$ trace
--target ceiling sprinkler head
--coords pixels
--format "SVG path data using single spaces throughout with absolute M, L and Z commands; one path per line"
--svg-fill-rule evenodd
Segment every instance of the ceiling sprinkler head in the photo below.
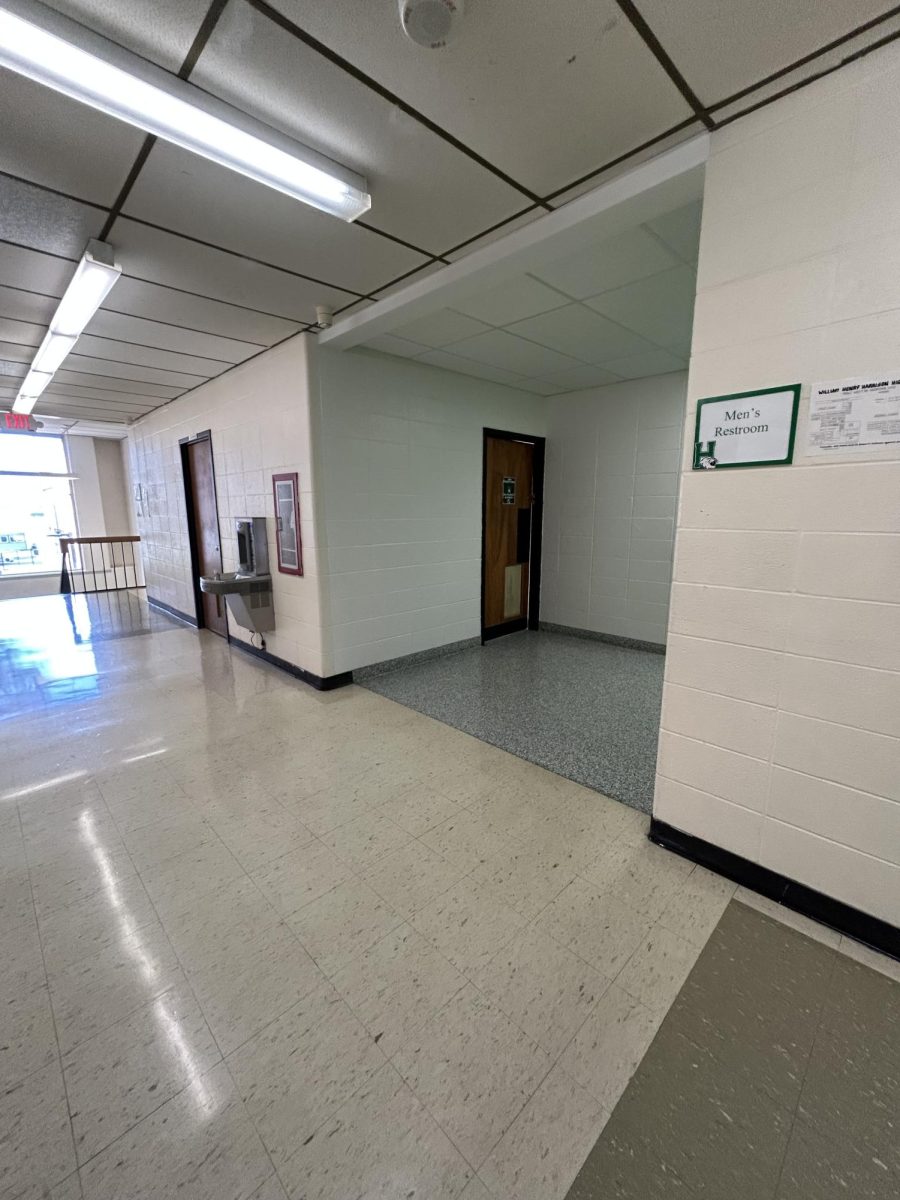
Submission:
M 464 0 L 399 0 L 400 16 L 402 26 L 405 33 L 415 43 L 426 48 L 437 49 L 445 46 L 457 30 L 463 16 Z

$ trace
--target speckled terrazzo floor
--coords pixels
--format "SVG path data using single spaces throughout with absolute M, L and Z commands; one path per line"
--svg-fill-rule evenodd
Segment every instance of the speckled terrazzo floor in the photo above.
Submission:
M 663 655 L 549 632 L 515 634 L 441 658 L 401 668 L 365 681 L 364 687 L 645 812 L 651 812 L 664 664 Z

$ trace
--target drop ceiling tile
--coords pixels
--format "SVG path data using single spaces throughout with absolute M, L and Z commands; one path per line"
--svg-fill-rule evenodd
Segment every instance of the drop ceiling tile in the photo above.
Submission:
M 398 335 L 433 348 L 439 348 L 488 330 L 489 326 L 478 320 L 450 309 L 444 309 L 400 327 L 395 331 Z
M 427 257 L 355 224 L 340 220 L 177 147 L 157 141 L 125 205 L 126 214 L 318 280 L 323 303 L 329 303 L 329 287 L 366 294 L 407 270 L 423 265 Z
M 551 373 L 545 377 L 552 384 L 567 391 L 571 391 L 602 386 L 619 381 L 619 377 L 604 368 L 595 366 L 585 365 L 566 371 Z
M 181 66 L 209 8 L 209 0 L 153 0 L 152 4 L 124 3 L 120 0 L 47 0 L 48 6 L 137 53 L 171 70 L 177 71 Z
M 388 282 L 373 291 L 373 295 L 379 299 L 383 299 L 401 292 L 412 285 L 440 272 L 445 266 L 440 263 L 430 263 L 419 269 L 406 273 L 401 277 Z M 359 305 L 354 305 L 354 311 L 359 311 Z
M 374 204 L 364 221 L 434 253 L 472 236 L 523 208 L 523 195 L 326 58 L 289 35 L 245 3 L 229 3 L 190 78 L 205 89 L 367 177 Z
M 638 227 L 601 242 L 590 252 L 583 252 L 533 271 L 537 277 L 576 299 L 584 299 L 677 265 L 679 260 L 646 230 Z
M 421 49 L 403 36 L 394 4 L 361 4 L 356 0 L 275 0 L 275 5 L 288 17 L 526 186 L 542 194 L 558 188 L 691 115 L 687 105 L 613 0 L 500 0 L 468 6 L 454 41 L 437 52 Z
M 615 324 L 599 314 L 578 304 L 571 305 L 518 322 L 509 327 L 509 332 L 541 344 L 581 362 L 596 364 L 613 357 L 623 357 L 646 350 L 647 342 L 636 334 Z M 546 378 L 546 371 L 537 372 Z
M 651 145 L 630 151 L 626 157 L 609 160 L 606 164 L 599 164 L 589 175 L 562 191 L 551 196 L 550 200 L 555 208 L 563 207 L 572 201 L 595 190 L 602 185 L 627 173 L 643 163 L 705 132 L 703 124 L 698 119 L 675 129 L 671 132 L 654 139 Z
M 5 341 L 0 341 L 0 357 L 7 362 L 16 362 L 26 364 L 30 364 L 34 356 L 34 350 L 32 347 L 15 342 Z
M 37 187 L 6 176 L 0 176 L 0 239 L 31 249 L 50 253 L 74 260 L 69 272 L 74 271 L 74 262 L 80 258 L 89 239 L 97 237 L 102 228 L 106 213 L 100 209 L 69 200 Z M 3 283 L 11 283 L 10 279 L 4 275 Z
M 88 373 L 73 367 L 64 365 L 54 376 L 54 383 L 61 385 L 77 385 L 99 391 L 108 391 L 126 396 L 151 397 L 161 399 L 172 399 L 181 394 L 185 389 L 180 386 L 112 378 L 94 373 Z
M 152 401 L 140 408 L 124 407 L 118 399 L 100 400 L 83 400 L 66 396 L 50 395 L 45 392 L 38 402 L 36 413 L 40 416 L 44 415 L 78 417 L 86 419 L 97 419 L 98 414 L 103 413 L 102 419 L 110 419 L 128 422 L 139 418 L 152 408 L 157 406 L 158 402 Z
M 689 351 L 696 289 L 696 280 L 693 268 L 685 265 L 658 274 L 609 292 L 585 302 L 588 306 L 659 346 L 682 354 Z
M 560 387 L 544 380 L 532 378 L 523 378 L 517 386 L 522 390 L 534 394 L 544 396 L 556 395 L 561 391 Z
M 578 365 L 577 360 L 546 347 L 516 336 L 503 330 L 493 330 L 454 344 L 453 353 L 495 366 L 521 375 L 543 377 L 547 371 L 562 370 Z
M 698 258 L 702 208 L 702 200 L 698 199 L 694 202 L 675 210 L 647 223 L 649 228 L 664 241 L 669 249 L 686 263 L 696 265 Z
M 122 275 L 101 310 L 103 314 L 143 318 L 221 337 L 263 345 L 271 345 L 297 332 L 302 324 L 247 307 L 245 296 L 241 303 L 231 304 L 195 295 L 151 282 Z M 307 310 L 314 320 L 314 303 L 307 303 Z M 2 247 L 0 247 L 0 263 L 2 263 Z
M 411 341 L 407 339 L 390 334 L 385 334 L 374 338 L 364 344 L 363 348 L 406 358 L 412 358 L 421 354 L 425 348 L 424 344 Z
M 0 358 L 0 377 L 22 379 L 27 372 L 26 364 L 18 361 Z
M 717 133 L 717 148 L 724 149 L 734 144 L 735 140 L 745 139 L 768 128 L 784 119 L 785 105 L 770 109 L 765 102 L 777 99 L 786 93 L 793 93 L 786 101 L 795 113 L 803 104 L 816 103 L 813 95 L 807 101 L 798 90 L 823 73 L 836 70 L 856 56 L 864 54 L 878 39 L 896 37 L 900 32 L 900 14 L 896 14 L 804 64 L 728 103 L 716 108 L 714 114 L 716 122 L 729 121 Z M 877 154 L 883 151 L 882 119 L 872 123 L 877 133 Z M 736 127 L 733 120 L 758 105 L 763 106 L 748 116 L 747 120 Z
M 46 326 L 16 320 L 0 315 L 0 340 L 13 342 L 21 346 L 27 346 L 36 349 L 40 344 L 46 332 Z
M 280 316 L 298 323 L 315 320 L 315 306 L 320 303 L 338 307 L 346 296 L 344 292 L 307 281 L 281 271 L 124 219 L 119 219 L 115 224 L 110 239 L 116 247 L 118 260 L 127 274 L 149 282 L 181 289 L 200 297 L 258 309 L 263 313 Z M 119 283 L 110 297 L 110 304 L 120 306 Z
M 454 303 L 454 308 L 470 316 L 495 326 L 505 326 L 526 318 L 564 306 L 569 302 L 567 298 L 529 275 L 524 274 L 497 287 L 481 292 L 462 302 Z
M 688 361 L 661 349 L 651 347 L 647 352 L 607 362 L 605 366 L 616 375 L 624 379 L 633 379 L 660 374 L 686 370 Z
M 416 361 L 469 376 L 483 379 L 515 388 L 522 388 L 523 377 L 513 372 L 471 360 L 454 353 L 442 350 L 434 350 L 421 355 Z
M 127 413 L 118 408 L 115 403 L 83 405 L 66 400 L 47 402 L 41 397 L 34 413 L 39 418 L 45 416 L 90 421 L 119 422 L 129 422 L 151 410 L 147 409 L 140 413 Z
M 141 396 L 120 392 L 115 389 L 109 390 L 94 389 L 75 385 L 58 383 L 56 377 L 42 395 L 64 398 L 77 402 L 96 401 L 107 404 L 113 397 L 121 409 L 131 411 L 144 411 L 149 404 L 156 404 L 156 398 Z
M 34 81 L 7 70 L 0 73 L 0 129 L 4 130 L 0 144 L 0 170 L 72 195 L 82 200 L 109 205 L 113 202 L 124 182 L 145 137 L 143 132 L 66 97 Z
M 98 358 L 81 353 L 79 344 L 66 360 L 70 370 L 99 377 L 127 380 L 139 384 L 155 384 L 183 390 L 194 387 L 205 380 L 206 376 L 185 372 L 179 372 L 131 363 Z
M 668 0 L 642 0 L 640 11 L 701 101 L 712 104 L 762 79 L 887 11 L 885 0 L 794 0 L 790 3 L 747 3 L 743 0 L 688 0 L 675 6 Z
M 94 316 L 86 328 L 86 333 L 119 340 L 137 345 L 198 356 L 230 363 L 238 363 L 260 351 L 268 343 L 257 343 L 217 336 L 209 333 L 101 309 Z
M 76 262 L 24 247 L 0 243 L 0 278 L 5 286 L 5 291 L 22 290 L 53 297 L 61 297 L 73 274 Z M 57 304 L 51 300 L 53 311 Z M 0 228 L 4 220 L 0 215 Z
M 158 368 L 207 378 L 219 374 L 230 365 L 229 362 L 156 348 L 146 347 L 115 339 L 99 337 L 85 333 L 78 340 L 76 351 L 82 355 L 90 355 L 101 360 L 111 360 L 126 364 Z
M 532 204 L 527 208 L 503 223 L 499 228 L 481 226 L 485 231 L 461 244 L 447 248 L 442 255 L 452 261 L 461 260 L 474 252 L 494 243 L 516 231 L 533 223 L 546 215 L 548 210 L 541 206 Z
M 0 285 L 0 312 L 7 318 L 30 323 L 40 326 L 46 326 L 56 308 L 58 302 L 55 297 L 48 297 L 17 288 Z

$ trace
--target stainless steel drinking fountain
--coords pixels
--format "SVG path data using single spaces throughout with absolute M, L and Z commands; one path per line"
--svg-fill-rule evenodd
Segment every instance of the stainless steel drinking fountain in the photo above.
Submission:
M 238 518 L 236 525 L 239 567 L 237 572 L 200 577 L 200 589 L 205 593 L 224 596 L 232 616 L 239 625 L 258 633 L 268 632 L 275 628 L 272 579 L 269 569 L 266 517 Z

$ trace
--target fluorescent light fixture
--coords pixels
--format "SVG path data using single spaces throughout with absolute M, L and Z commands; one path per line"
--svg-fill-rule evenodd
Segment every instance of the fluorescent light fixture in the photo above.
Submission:
M 371 207 L 365 179 L 197 88 L 104 39 L 33 0 L 0 0 L 0 64 L 79 101 L 337 217 L 351 222 Z
M 46 373 L 52 376 L 59 368 L 77 341 L 77 337 L 50 332 L 45 338 L 32 364 L 32 370 L 42 374 Z
M 50 323 L 49 329 L 35 355 L 30 368 L 13 405 L 13 412 L 27 414 L 31 412 L 37 400 L 76 343 L 79 336 L 121 274 L 121 268 L 114 261 L 112 246 L 98 241 L 90 241 L 82 257 Z

